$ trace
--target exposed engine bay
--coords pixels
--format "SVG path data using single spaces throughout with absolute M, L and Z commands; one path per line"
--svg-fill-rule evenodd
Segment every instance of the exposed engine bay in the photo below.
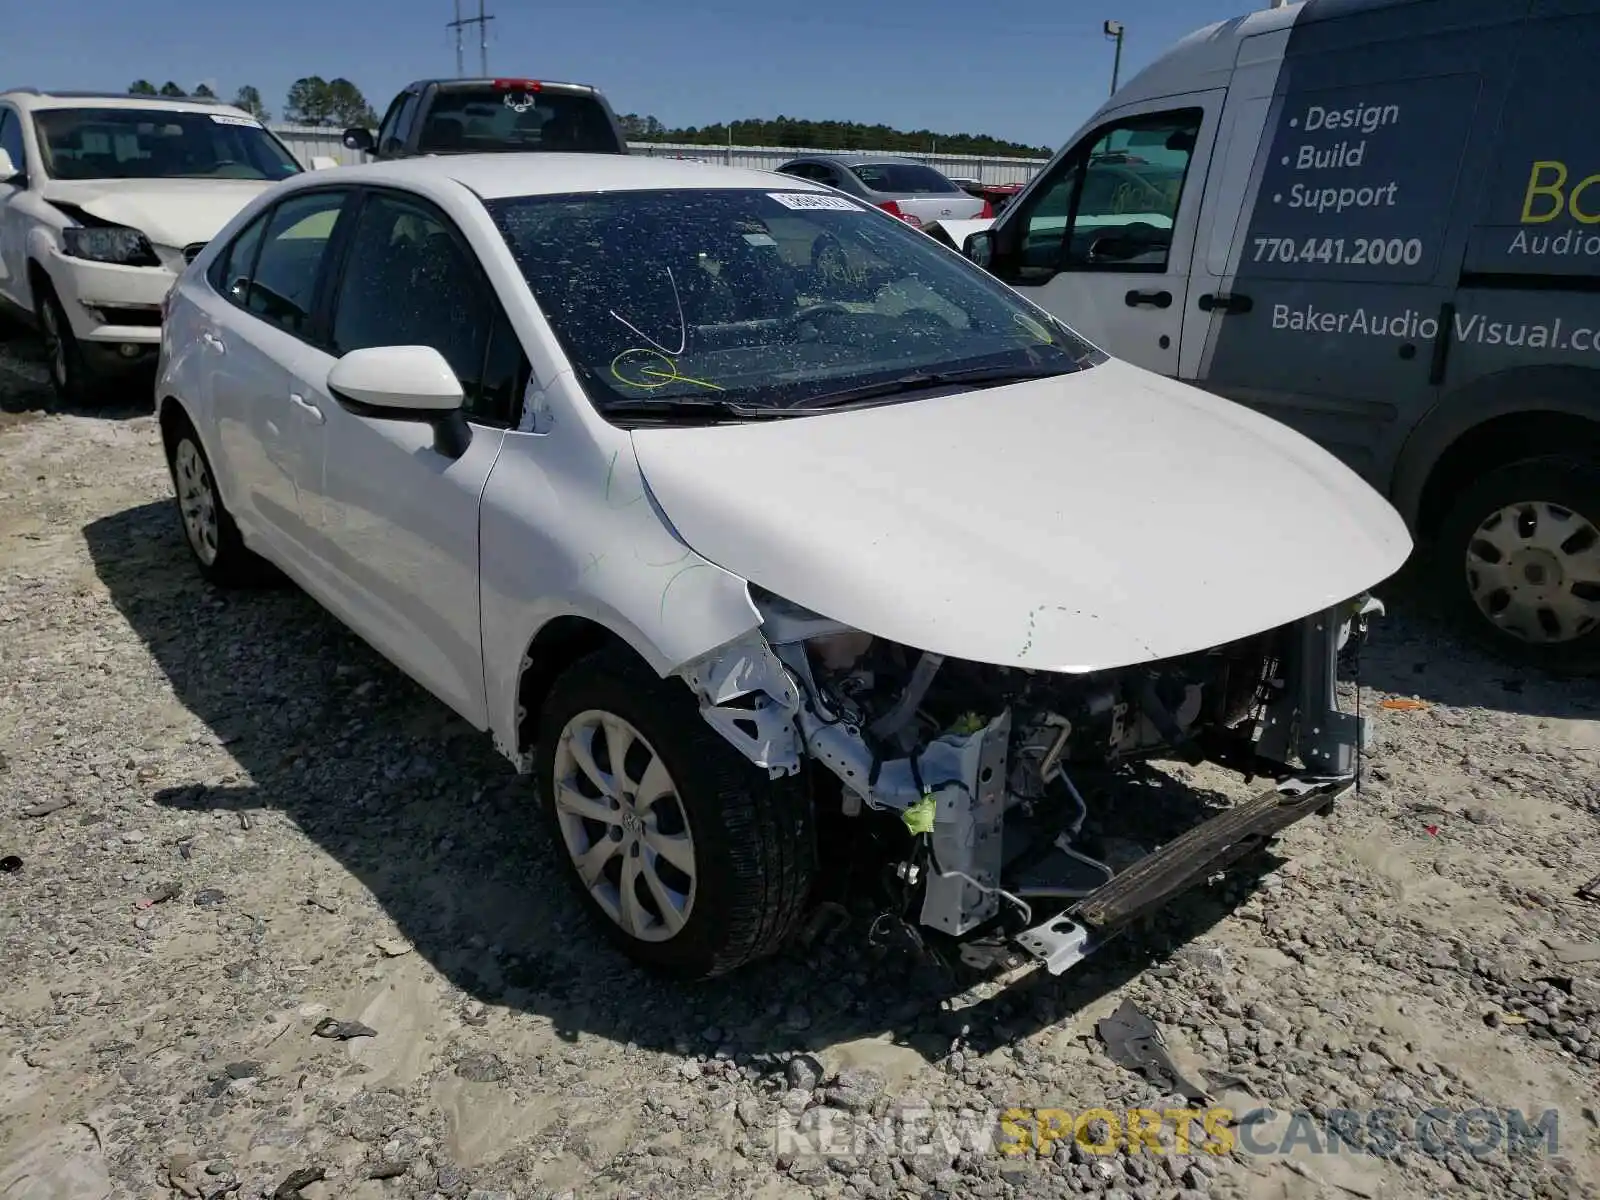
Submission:
M 750 592 L 764 618 L 761 630 L 691 665 L 682 674 L 700 696 L 703 716 L 753 762 L 775 775 L 797 772 L 804 756 L 836 777 L 844 814 L 897 813 L 912 836 L 913 850 L 897 868 L 909 894 L 920 896 L 914 922 L 957 939 L 1005 924 L 1020 945 L 1059 973 L 1129 924 L 1302 817 L 1323 809 L 1352 785 L 1365 736 L 1364 721 L 1339 710 L 1334 691 L 1339 653 L 1382 607 L 1369 596 L 1233 643 L 1173 659 L 1104 671 L 1068 674 L 968 662 L 899 645 L 833 622 L 753 587 Z M 1120 872 L 1084 852 L 1079 836 L 1088 810 L 1073 775 L 1155 756 L 1217 762 L 1273 781 L 1273 789 L 1204 823 Z

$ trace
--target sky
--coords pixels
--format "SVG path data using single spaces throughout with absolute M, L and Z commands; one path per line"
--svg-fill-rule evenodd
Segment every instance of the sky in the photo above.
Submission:
M 745 0 L 487 0 L 489 74 L 561 79 L 598 85 L 619 113 L 654 115 L 671 128 L 777 115 L 992 135 L 1033 145 L 1058 146 L 1107 97 L 1114 47 L 1100 29 L 1105 18 L 1124 23 L 1123 80 L 1180 37 L 1206 24 L 1268 5 L 1268 0 L 926 0 L 911 4 L 832 0 L 768 5 Z M 414 79 L 455 75 L 454 0 L 83 0 L 41 5 L 17 0 L 8 7 L 0 48 L 0 85 L 122 91 L 134 79 L 208 85 L 226 100 L 243 84 L 254 84 L 277 120 L 289 85 L 299 76 L 349 77 L 380 113 L 395 91 Z M 463 38 L 466 74 L 478 74 L 478 42 L 470 27 Z M 460 0 L 468 16 L 476 15 L 478 0 Z

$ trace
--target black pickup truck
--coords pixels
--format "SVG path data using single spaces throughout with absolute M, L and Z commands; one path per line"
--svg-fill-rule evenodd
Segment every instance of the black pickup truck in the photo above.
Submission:
M 392 100 L 376 133 L 364 128 L 346 129 L 342 139 L 347 148 L 367 152 L 380 160 L 453 153 L 551 151 L 614 154 L 629 153 L 623 130 L 606 97 L 597 89 L 588 85 L 517 78 L 488 79 L 437 79 L 412 82 Z

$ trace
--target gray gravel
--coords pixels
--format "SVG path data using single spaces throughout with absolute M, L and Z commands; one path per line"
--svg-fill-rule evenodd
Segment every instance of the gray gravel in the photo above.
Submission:
M 302 1197 L 708 1196 L 1254 1198 L 1595 1195 L 1600 1042 L 1600 904 L 1574 895 L 1600 868 L 1600 688 L 1530 677 L 1467 654 L 1400 603 L 1365 656 L 1362 702 L 1381 725 L 1362 794 L 1285 837 L 1271 875 L 1211 889 L 1070 976 L 954 982 L 870 950 L 858 923 L 733 979 L 694 989 L 650 983 L 596 941 L 562 888 L 525 784 L 470 730 L 293 590 L 223 597 L 198 582 L 177 531 L 153 419 L 132 409 L 88 416 L 45 412 L 40 370 L 15 344 L 0 367 L 0 848 L 24 863 L 0 882 L 0 1197 L 29 1168 L 56 1176 L 73 1196 L 263 1197 L 306 1179 Z M 1093 1024 L 1129 998 L 1159 1024 L 1179 1065 L 1231 1109 L 1308 1110 L 1288 1152 L 1205 1154 L 1199 1129 L 1189 1154 L 1096 1154 L 1065 1141 L 1028 1156 L 976 1150 L 965 1135 L 907 1140 L 908 1129 L 979 1130 L 1005 1109 L 1185 1108 L 1109 1058 Z M 1472 1108 L 1558 1111 L 1558 1153 L 1464 1152 L 1450 1135 L 1454 1114 Z M 1349 1109 L 1400 1115 L 1388 1153 L 1314 1153 Z M 1171 768 L 1172 777 L 1235 797 L 1249 789 L 1209 769 Z M 1448 1109 L 1437 1145 L 1416 1139 L 1413 1117 Z M 1284 1116 L 1255 1136 L 1281 1149 Z M 1421 699 L 1420 710 L 1380 709 L 1392 697 Z

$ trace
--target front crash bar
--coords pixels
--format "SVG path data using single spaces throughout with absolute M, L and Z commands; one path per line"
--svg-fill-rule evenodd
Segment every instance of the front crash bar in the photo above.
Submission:
M 1017 935 L 1014 940 L 1055 975 L 1066 971 L 1137 921 L 1254 851 L 1295 822 L 1329 807 L 1356 784 L 1354 778 L 1301 777 L 1285 780 L 1252 799 L 1197 826 L 1136 863 L 1058 915 Z

